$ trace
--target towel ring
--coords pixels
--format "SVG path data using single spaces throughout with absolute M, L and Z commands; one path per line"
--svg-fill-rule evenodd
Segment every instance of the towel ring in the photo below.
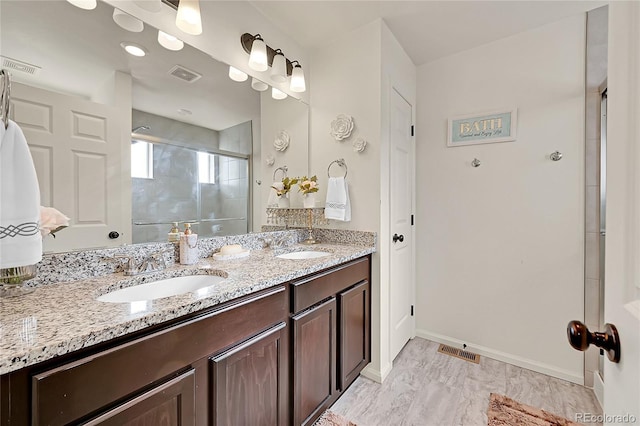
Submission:
M 328 177 L 331 177 L 330 172 L 331 166 L 335 163 L 342 167 L 344 167 L 345 171 L 344 176 L 345 179 L 347 177 L 348 169 L 346 163 L 344 159 L 339 159 L 332 161 L 329 165 L 327 171 Z
M 0 99 L 0 111 L 2 114 L 2 120 L 6 130 L 8 127 L 9 112 L 10 104 L 10 95 L 11 87 L 10 74 L 6 71 L 3 68 L 0 72 L 0 76 L 2 79 L 2 83 Z
M 285 178 L 287 176 L 288 168 L 287 166 L 283 166 L 275 169 L 273 175 L 273 180 L 275 183 L 276 179 L 276 175 L 278 171 L 282 171 L 283 173 L 283 178 Z

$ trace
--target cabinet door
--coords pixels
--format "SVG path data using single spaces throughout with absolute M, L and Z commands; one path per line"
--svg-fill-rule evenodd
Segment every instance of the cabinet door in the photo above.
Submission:
M 336 380 L 336 312 L 336 298 L 331 299 L 309 310 L 303 312 L 293 317 L 294 395 L 294 425 L 311 425 L 322 412 L 326 408 L 331 404 L 337 395 Z
M 86 426 L 98 425 L 103 426 L 189 426 L 195 425 L 195 383 L 194 370 L 191 370 L 163 384 L 158 386 L 86 423 Z
M 286 409 L 288 388 L 286 384 L 288 377 L 288 362 L 286 342 L 286 324 L 283 322 L 247 341 L 211 359 L 212 365 L 213 400 L 211 416 L 215 426 L 249 425 L 254 426 L 266 426 L 287 425 Z
M 339 371 L 339 387 L 342 392 L 351 384 L 370 360 L 370 324 L 369 281 L 364 281 L 354 287 L 339 294 L 338 298 L 340 313 L 339 339 L 340 343 L 339 352 L 340 356 Z

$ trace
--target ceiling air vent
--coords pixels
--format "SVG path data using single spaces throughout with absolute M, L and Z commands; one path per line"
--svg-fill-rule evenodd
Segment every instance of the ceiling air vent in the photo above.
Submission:
M 41 69 L 42 68 L 28 63 L 16 60 L 8 57 L 0 56 L 0 68 L 4 68 L 13 71 L 17 71 L 25 73 L 34 76 L 38 75 Z
M 175 77 L 187 82 L 192 83 L 202 77 L 202 75 L 194 71 L 188 69 L 180 65 L 175 65 L 169 72 L 169 74 Z

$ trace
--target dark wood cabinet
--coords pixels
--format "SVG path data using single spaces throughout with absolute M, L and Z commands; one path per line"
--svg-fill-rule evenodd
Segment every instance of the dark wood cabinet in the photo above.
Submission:
M 288 425 L 287 406 L 287 346 L 286 323 L 282 322 L 276 326 L 241 344 L 211 359 L 213 391 L 211 411 L 214 426 L 248 425 L 257 426 L 284 426 Z
M 292 321 L 293 403 L 293 422 L 294 426 L 311 425 L 339 396 L 355 379 L 370 360 L 370 261 L 368 257 L 359 259 L 321 273 L 293 282 L 291 287 L 292 309 Z
M 338 303 L 340 316 L 339 339 L 339 381 L 338 386 L 340 390 L 344 390 L 356 379 L 360 372 L 368 363 L 370 359 L 370 311 L 369 292 L 370 286 L 368 281 L 363 281 L 338 295 Z
M 293 324 L 294 396 L 294 412 L 293 416 L 295 425 L 311 425 L 325 409 L 333 402 L 336 391 L 336 355 L 337 309 L 336 298 L 331 298 L 323 303 L 299 314 L 292 318 Z
M 131 400 L 87 422 L 84 426 L 195 426 L 195 384 L 194 371 L 190 370 L 171 380 L 154 388 Z
M 47 426 L 75 424 L 149 426 L 234 426 L 239 425 L 266 426 L 311 425 L 355 379 L 370 360 L 370 257 L 366 256 L 290 282 L 235 299 L 226 303 L 0 376 L 0 426 L 26 425 Z

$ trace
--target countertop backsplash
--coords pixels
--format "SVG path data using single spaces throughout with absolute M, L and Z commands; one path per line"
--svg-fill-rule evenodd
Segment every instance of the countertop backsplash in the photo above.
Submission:
M 125 260 L 116 256 L 134 256 L 138 262 L 154 252 L 165 251 L 165 259 L 168 265 L 179 262 L 179 244 L 170 242 L 127 245 L 115 248 L 77 251 L 61 253 L 44 254 L 42 261 L 37 264 L 37 276 L 25 284 L 32 287 L 63 282 L 71 282 L 104 275 L 123 272 Z M 239 244 L 250 250 L 258 250 L 265 247 L 264 238 L 278 239 L 285 246 L 291 245 L 301 242 L 307 238 L 308 233 L 307 229 L 290 229 L 286 230 L 282 227 L 263 226 L 263 232 L 231 236 L 198 239 L 198 246 L 200 259 L 209 257 L 223 246 L 229 244 Z M 376 233 L 370 232 L 328 229 L 314 229 L 314 236 L 323 243 L 359 245 L 376 247 Z

